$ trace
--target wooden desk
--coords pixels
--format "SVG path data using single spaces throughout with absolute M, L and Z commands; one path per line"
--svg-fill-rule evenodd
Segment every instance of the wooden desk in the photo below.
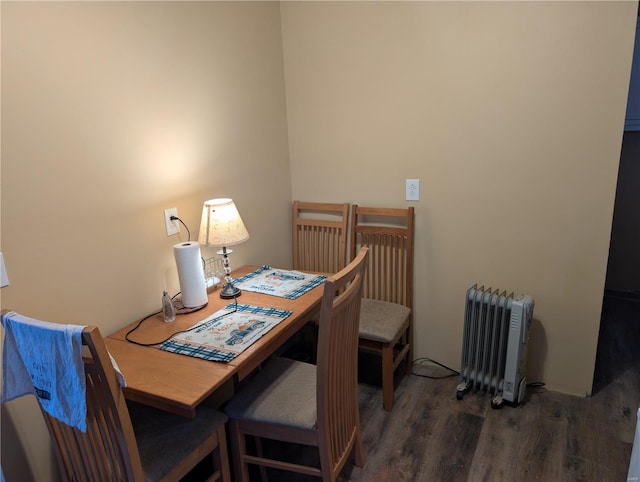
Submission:
M 144 347 L 114 338 L 106 337 L 105 343 L 109 351 L 116 361 L 128 384 L 124 390 L 125 398 L 184 416 L 195 417 L 195 407 L 232 377 L 237 370 L 229 364 L 211 362 L 201 359 L 178 355 L 152 347 Z
M 319 311 L 323 288 L 322 284 L 294 300 L 243 291 L 238 303 L 289 310 L 293 313 L 229 363 L 213 362 L 160 350 L 157 345 L 153 347 L 144 347 L 125 341 L 125 334 L 138 323 L 131 324 L 109 335 L 104 341 L 128 383 L 124 391 L 126 398 L 185 416 L 195 416 L 195 407 L 232 377 L 237 381 L 241 381 L 270 356 Z M 187 329 L 233 301 L 220 299 L 218 289 L 209 293 L 209 304 L 199 311 L 177 317 L 175 322 L 165 323 L 160 314 L 145 320 L 129 338 L 142 343 L 150 343 L 163 340 L 179 330 Z M 239 277 L 259 268 L 255 266 L 246 266 L 234 271 L 233 276 Z

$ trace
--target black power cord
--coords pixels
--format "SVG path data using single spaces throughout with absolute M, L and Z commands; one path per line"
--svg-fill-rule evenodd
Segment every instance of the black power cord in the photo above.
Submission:
M 460 374 L 459 372 L 443 364 L 432 359 L 425 357 L 421 357 L 423 358 L 418 358 L 413 361 L 413 366 L 423 366 L 424 362 L 430 363 L 434 364 L 452 373 L 440 376 L 433 376 L 416 373 L 415 370 L 412 370 L 412 374 L 418 376 L 426 378 L 435 379 L 441 379 L 459 376 Z
M 423 358 L 418 358 L 413 361 L 413 366 L 424 366 L 424 362 L 431 363 L 438 366 L 444 368 L 452 373 L 446 375 L 440 376 L 433 376 L 416 373 L 415 370 L 411 372 L 413 375 L 425 378 L 436 379 L 441 379 L 448 378 L 460 375 L 460 372 L 453 369 L 443 364 L 432 359 L 425 357 L 421 357 Z M 526 388 L 539 389 L 544 392 L 546 390 L 545 383 L 540 381 L 535 382 L 531 382 L 526 384 Z
M 163 312 L 161 310 L 150 314 L 141 319 L 136 325 L 126 333 L 125 338 L 128 342 L 141 346 L 154 346 L 159 345 L 169 340 L 175 336 L 182 333 L 186 333 L 196 329 L 199 327 L 199 322 L 190 328 L 184 330 L 180 330 L 173 333 L 168 337 L 158 342 L 148 343 L 144 343 L 133 340 L 129 338 L 129 335 L 138 329 L 144 321 Z M 233 310 L 221 315 L 218 319 L 223 318 L 237 311 L 237 298 L 234 298 L 234 306 Z M 177 296 L 177 294 L 173 297 Z
M 537 389 L 536 393 L 543 393 L 547 391 L 546 387 L 544 382 L 531 382 L 526 384 L 526 388 L 528 388 Z
M 178 220 L 185 228 L 187 232 L 188 236 L 188 241 L 190 241 L 191 235 L 190 236 L 190 231 L 186 224 L 178 217 L 174 215 L 173 215 L 168 218 L 172 221 Z

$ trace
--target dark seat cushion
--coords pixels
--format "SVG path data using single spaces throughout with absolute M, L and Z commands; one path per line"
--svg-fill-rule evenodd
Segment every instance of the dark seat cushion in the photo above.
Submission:
M 218 428 L 226 423 L 227 418 L 224 413 L 203 405 L 199 406 L 195 418 L 187 418 L 130 401 L 127 402 L 145 476 L 147 482 L 155 482 L 160 480 L 184 458 L 207 439 Z

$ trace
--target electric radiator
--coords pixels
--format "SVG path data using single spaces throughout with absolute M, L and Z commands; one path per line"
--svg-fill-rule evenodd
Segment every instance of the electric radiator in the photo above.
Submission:
M 461 379 L 456 392 L 457 399 L 461 400 L 466 392 L 473 390 L 486 392 L 494 395 L 491 402 L 492 408 L 501 408 L 505 402 L 516 405 L 524 399 L 526 384 L 524 369 L 525 354 L 534 306 L 533 298 L 528 295 L 515 295 L 474 285 L 466 292 L 463 339 L 460 375 Z

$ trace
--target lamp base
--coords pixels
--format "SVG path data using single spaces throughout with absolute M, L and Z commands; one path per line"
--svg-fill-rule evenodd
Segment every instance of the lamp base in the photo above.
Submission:
M 241 294 L 241 290 L 230 283 L 225 283 L 221 291 L 220 292 L 220 298 L 225 299 L 231 299 L 239 297 Z

